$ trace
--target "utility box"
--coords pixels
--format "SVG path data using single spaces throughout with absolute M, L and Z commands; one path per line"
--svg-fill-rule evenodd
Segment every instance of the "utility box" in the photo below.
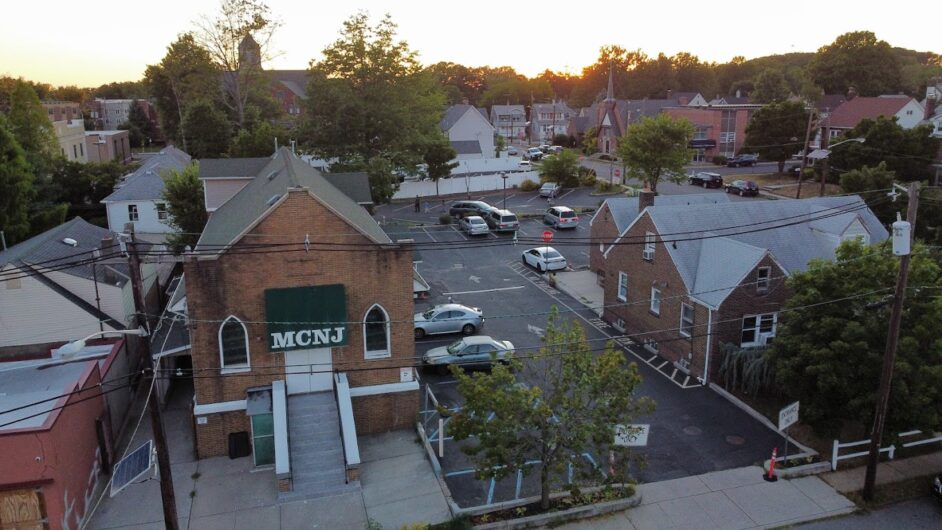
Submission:
M 899 219 L 892 224 L 892 246 L 894 255 L 899 256 L 909 255 L 911 250 L 911 226 L 909 222 L 903 220 Z

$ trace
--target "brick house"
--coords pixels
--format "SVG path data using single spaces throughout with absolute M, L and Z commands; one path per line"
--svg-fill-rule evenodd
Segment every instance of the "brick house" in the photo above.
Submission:
M 888 233 L 859 197 L 829 197 L 799 200 L 747 201 L 696 205 L 654 205 L 646 207 L 604 251 L 604 319 L 619 328 L 652 354 L 657 354 L 705 384 L 717 374 L 720 346 L 726 342 L 746 348 L 766 344 L 774 338 L 779 311 L 789 294 L 783 281 L 788 275 L 804 270 L 812 259 L 832 259 L 840 242 L 857 237 L 870 244 L 886 240 Z
M 418 384 L 414 376 L 412 250 L 406 241 L 392 241 L 366 211 L 285 147 L 280 149 L 241 190 L 213 211 L 192 256 L 184 263 L 195 393 L 194 408 L 197 453 L 200 458 L 233 453 L 233 440 L 251 435 L 251 452 L 257 466 L 274 464 L 282 492 L 306 483 L 305 466 L 294 464 L 305 450 L 304 442 L 314 437 L 325 452 L 317 462 L 339 461 L 339 477 L 319 467 L 313 480 L 324 488 L 341 487 L 357 479 L 356 435 L 412 427 L 418 410 Z M 257 245 L 279 245 L 259 253 Z M 309 398 L 321 404 L 307 405 Z

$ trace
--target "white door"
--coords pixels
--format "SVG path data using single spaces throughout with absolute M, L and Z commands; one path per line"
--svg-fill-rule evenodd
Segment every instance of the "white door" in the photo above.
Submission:
M 332 361 L 330 348 L 318 348 L 320 349 L 297 350 L 285 352 L 287 394 L 298 394 L 331 390 L 333 385 L 332 378 Z

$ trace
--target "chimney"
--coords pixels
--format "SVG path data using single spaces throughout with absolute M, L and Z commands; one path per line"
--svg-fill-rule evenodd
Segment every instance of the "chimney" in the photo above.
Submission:
M 741 98 L 741 90 L 739 89 L 737 89 L 735 93 L 735 97 L 737 98 Z
M 639 213 L 643 212 L 645 208 L 649 207 L 654 205 L 655 193 L 651 190 L 647 184 L 645 184 L 645 188 L 639 193 L 639 204 L 638 209 Z
M 855 87 L 851 86 L 848 89 L 846 100 L 850 101 L 856 97 L 858 95 L 856 90 Z
M 467 105 L 469 104 L 469 99 L 467 97 L 463 97 L 462 100 L 462 104 Z

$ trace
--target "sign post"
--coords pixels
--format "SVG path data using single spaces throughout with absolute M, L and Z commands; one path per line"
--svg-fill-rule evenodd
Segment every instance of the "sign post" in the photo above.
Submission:
M 799 420 L 799 410 L 800 402 L 796 401 L 780 410 L 779 416 L 778 429 L 783 433 L 784 441 L 784 446 L 783 461 L 787 460 L 788 452 L 788 438 L 787 429 Z

